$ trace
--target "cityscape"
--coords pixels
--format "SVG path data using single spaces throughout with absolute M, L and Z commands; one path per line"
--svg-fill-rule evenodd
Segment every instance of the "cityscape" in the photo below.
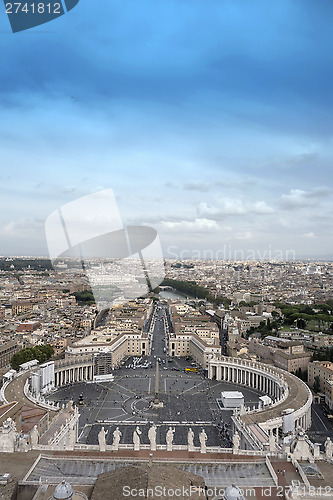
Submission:
M 170 489 L 168 499 L 176 495 L 175 490 L 192 488 L 188 498 L 279 498 L 281 493 L 286 498 L 312 498 L 311 493 L 330 489 L 333 448 L 333 262 L 290 262 L 249 261 L 165 260 L 165 277 L 159 286 L 139 297 L 98 310 L 87 276 L 77 259 L 64 259 L 53 268 L 49 259 L 29 257 L 1 257 L 0 262 L 1 374 L 0 439 L 3 498 L 11 498 L 17 486 L 27 498 L 46 498 L 58 483 L 55 495 L 67 488 L 71 498 L 100 498 L 104 477 L 120 485 L 118 475 L 128 469 L 123 496 L 149 495 L 149 485 Z M 117 262 L 108 263 L 114 284 L 126 291 L 129 275 L 134 282 L 136 266 L 123 276 L 116 274 Z M 138 489 L 137 476 L 147 477 Z

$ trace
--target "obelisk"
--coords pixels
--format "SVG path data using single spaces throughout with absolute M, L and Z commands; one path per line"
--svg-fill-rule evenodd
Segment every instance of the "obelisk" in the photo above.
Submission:
M 155 384 L 155 392 L 154 403 L 153 405 L 155 409 L 161 407 L 163 407 L 163 403 L 159 401 L 159 365 L 157 361 L 156 363 Z

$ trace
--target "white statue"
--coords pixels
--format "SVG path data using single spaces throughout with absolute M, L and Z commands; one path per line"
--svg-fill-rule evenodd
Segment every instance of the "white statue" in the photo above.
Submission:
M 240 445 L 240 437 L 238 432 L 236 430 L 233 435 L 233 453 L 238 453 Z
M 152 451 L 156 451 L 156 430 L 157 428 L 155 424 L 153 424 L 150 428 L 148 432 L 148 436 L 150 443 L 150 448 Z
M 30 434 L 30 438 L 31 446 L 33 447 L 37 445 L 39 440 L 39 435 L 38 430 L 36 424 L 31 431 Z
M 133 433 L 133 437 L 134 449 L 136 451 L 140 450 L 140 436 L 142 433 L 139 428 L 138 426 L 137 426 Z
M 22 433 L 22 431 L 18 437 L 18 451 L 21 452 L 28 452 L 30 448 L 30 447 L 27 441 L 27 436 L 23 435 Z
M 333 444 L 330 438 L 331 437 L 327 437 L 327 438 L 325 442 L 325 452 L 326 458 L 330 460 L 332 459 L 333 451 Z
M 320 444 L 318 443 L 314 443 L 313 452 L 314 461 L 315 460 L 320 459 Z
M 75 445 L 76 441 L 76 426 L 72 424 L 69 428 L 67 433 L 67 437 L 66 442 L 68 451 L 69 450 L 74 450 Z
M 276 451 L 276 439 L 274 434 L 272 430 L 269 435 L 269 451 L 272 452 Z
M 194 433 L 192 429 L 193 428 L 189 428 L 188 433 L 188 451 L 194 451 Z
M 168 431 L 167 431 L 166 435 L 167 451 L 172 451 L 172 447 L 175 430 L 175 428 L 169 427 Z
M 116 428 L 113 433 L 113 442 L 112 446 L 114 451 L 118 451 L 119 447 L 120 440 L 122 435 L 121 430 L 120 432 L 119 427 L 116 427 Z
M 105 452 L 106 450 L 106 433 L 104 427 L 102 427 L 98 435 L 99 448 L 101 452 Z
M 200 434 L 199 433 L 200 448 L 200 452 L 202 453 L 206 453 L 206 449 L 207 435 L 204 429 L 203 428 Z
M 16 426 L 14 422 L 11 418 L 7 418 L 0 429 L 0 452 L 7 452 L 12 453 L 15 451 L 15 447 L 17 439 L 17 435 Z

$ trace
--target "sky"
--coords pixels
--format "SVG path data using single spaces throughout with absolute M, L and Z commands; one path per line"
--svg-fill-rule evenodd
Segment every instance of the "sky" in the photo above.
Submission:
M 44 221 L 55 210 L 69 202 L 103 189 L 113 189 L 124 225 L 149 225 L 158 231 L 165 258 L 220 258 L 236 255 L 278 258 L 294 253 L 296 258 L 333 258 L 332 192 L 333 140 L 333 3 L 329 0 L 281 0 L 274 2 L 255 0 L 80 0 L 77 6 L 65 15 L 42 26 L 13 34 L 3 8 L 0 13 L 1 70 L 0 75 L 0 255 L 48 255 Z

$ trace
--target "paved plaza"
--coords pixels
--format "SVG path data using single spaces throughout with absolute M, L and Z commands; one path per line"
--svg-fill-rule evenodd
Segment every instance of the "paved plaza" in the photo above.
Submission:
M 166 355 L 168 342 L 163 321 L 164 309 L 161 305 L 156 311 L 153 321 L 153 335 L 151 353 L 143 358 L 139 365 L 146 364 L 149 368 L 136 367 L 133 358 L 128 359 L 124 366 L 114 372 L 115 377 L 112 382 L 94 383 L 78 383 L 63 387 L 47 397 L 51 400 L 66 403 L 71 400 L 79 406 L 80 415 L 79 426 L 79 439 L 81 443 L 98 444 L 97 436 L 102 424 L 107 432 L 107 443 L 111 445 L 114 428 L 118 425 L 122 434 L 120 444 L 132 444 L 133 429 L 138 425 L 142 431 L 141 440 L 142 444 L 148 444 L 147 434 L 149 426 L 154 422 L 157 427 L 157 444 L 165 444 L 165 435 L 169 426 L 175 427 L 174 443 L 186 445 L 188 428 L 192 427 L 195 434 L 195 445 L 199 445 L 198 435 L 202 428 L 207 432 L 207 446 L 217 446 L 230 447 L 232 438 L 232 410 L 220 408 L 217 401 L 221 396 L 221 391 L 239 390 L 243 393 L 245 406 L 258 406 L 260 393 L 254 389 L 241 387 L 234 384 L 213 380 L 208 380 L 199 368 L 198 373 L 184 371 L 186 367 L 191 367 L 192 359 L 170 358 Z M 156 362 L 159 362 L 159 401 L 164 405 L 155 410 L 152 405 L 155 395 Z
M 64 387 L 51 394 L 48 399 L 65 403 L 72 399 L 77 405 L 82 394 L 83 404 L 79 405 L 80 417 L 79 426 L 80 442 L 90 444 L 98 444 L 97 436 L 102 424 L 107 432 L 107 444 L 111 444 L 113 431 L 118 425 L 122 433 L 121 444 L 132 444 L 132 437 L 135 426 L 139 425 L 143 433 L 141 439 L 142 444 L 149 444 L 147 436 L 148 429 L 153 421 L 157 426 L 157 444 L 165 444 L 165 435 L 169 425 L 176 426 L 176 431 L 174 437 L 174 444 L 186 444 L 188 428 L 192 427 L 195 434 L 195 445 L 199 446 L 198 435 L 203 427 L 208 435 L 207 445 L 228 447 L 231 443 L 231 420 L 232 410 L 219 408 L 217 403 L 222 391 L 238 389 L 244 394 L 245 404 L 252 406 L 258 404 L 260 393 L 252 389 L 240 387 L 233 384 L 205 379 L 203 375 L 173 371 L 169 368 L 160 372 L 159 389 L 159 400 L 163 403 L 163 407 L 156 409 L 152 409 L 155 387 L 155 370 L 134 370 L 123 368 L 116 372 L 115 381 L 100 383 L 79 383 Z M 222 435 L 220 429 L 223 423 L 228 431 Z

